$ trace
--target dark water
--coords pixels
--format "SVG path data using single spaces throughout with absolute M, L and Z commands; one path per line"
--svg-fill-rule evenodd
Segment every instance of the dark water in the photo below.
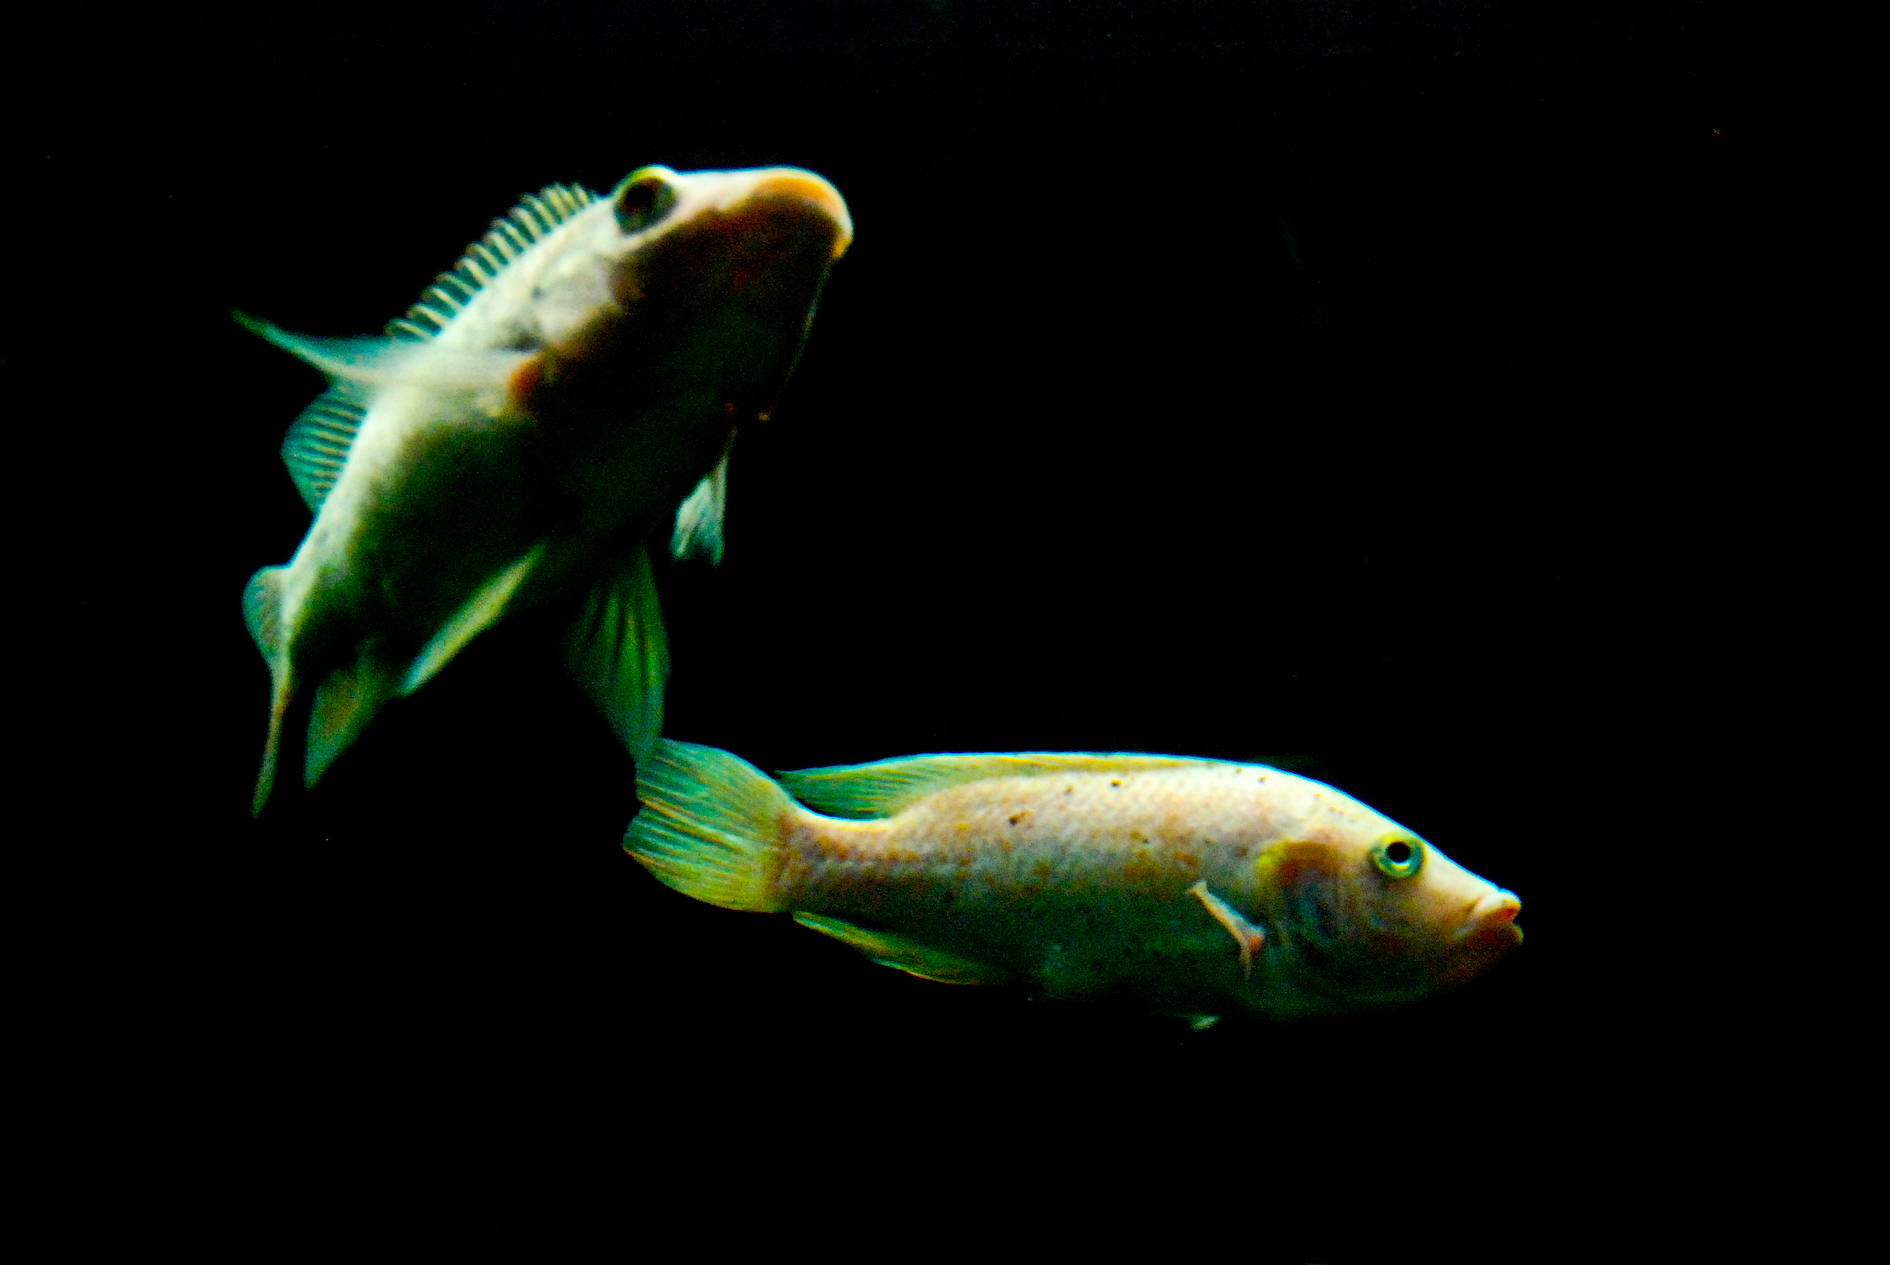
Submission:
M 1625 985 L 1667 966 L 1622 949 L 1638 856 L 1674 837 L 1642 811 L 1649 789 L 1743 706 L 1700 682 L 1717 649 L 1674 623 L 1716 581 L 1716 544 L 1684 502 L 1717 472 L 1716 420 L 1776 398 L 1787 370 L 1768 345 L 1790 265 L 1773 216 L 1786 84 L 1753 71 L 1774 26 L 1766 6 L 1551 3 L 1352 5 L 809 3 L 778 6 L 296 6 L 154 24 L 93 65 L 112 123 L 46 114 L 42 185 L 90 190 L 78 227 L 115 243 L 64 327 L 98 336 L 97 297 L 131 276 L 140 338 L 109 371 L 68 341 L 46 351 L 60 389 L 95 402 L 69 425 L 83 489 L 132 513 L 66 529 L 103 568 L 61 575 L 75 620 L 41 630 L 50 654 L 93 665 L 60 740 L 91 772 L 67 798 L 78 819 L 110 799 L 117 825 L 86 847 L 54 959 L 97 969 L 76 1050 L 117 1074 L 126 1118 L 210 1140 L 232 1196 L 300 1205 L 256 1172 L 309 1149 L 479 1151 L 596 1155 L 591 1183 L 691 1144 L 768 1169 L 781 1196 L 806 1166 L 967 1153 L 1024 1173 L 1157 1173 L 1206 1207 L 1270 1211 L 1263 1248 L 1324 1260 L 1383 1259 L 1412 1181 L 1530 1257 L 1652 1194 L 1643 1180 L 1596 1175 L 1587 1147 L 1645 1164 L 1690 1127 L 1684 1078 L 1650 1034 L 1672 1009 Z M 736 450 L 726 564 L 662 574 L 675 663 L 667 732 L 782 769 L 938 750 L 1092 749 L 1289 759 L 1411 826 L 1524 899 L 1525 948 L 1466 991 L 1402 1013 L 1282 1026 L 1230 1020 L 1214 1030 L 911 980 L 785 921 L 707 909 L 660 888 L 617 848 L 635 800 L 631 765 L 525 624 L 483 637 L 416 697 L 391 707 L 318 789 L 246 819 L 268 688 L 238 611 L 247 575 L 291 556 L 307 520 L 275 449 L 317 378 L 228 323 L 230 305 L 318 334 L 375 330 L 521 193 L 557 179 L 602 188 L 649 161 L 684 170 L 787 162 L 821 171 L 847 196 L 858 229 L 777 418 Z

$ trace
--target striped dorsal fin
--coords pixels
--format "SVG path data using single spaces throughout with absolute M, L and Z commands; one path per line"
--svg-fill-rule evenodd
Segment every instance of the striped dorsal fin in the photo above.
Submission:
M 492 281 L 508 264 L 596 199 L 596 195 L 581 187 L 553 184 L 536 194 L 527 194 L 508 215 L 495 220 L 484 237 L 470 245 L 454 267 L 439 275 L 407 313 L 387 324 L 386 333 L 395 339 L 424 340 L 435 338 L 477 292 Z

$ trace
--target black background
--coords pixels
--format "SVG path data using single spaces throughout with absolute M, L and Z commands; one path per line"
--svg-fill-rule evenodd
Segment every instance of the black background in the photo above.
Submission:
M 1715 686 L 1725 648 L 1688 616 L 1720 576 L 1724 526 L 1694 512 L 1731 420 L 1765 414 L 1789 375 L 1778 299 L 1797 263 L 1776 229 L 1795 53 L 1765 6 L 1603 3 L 807 3 L 294 5 L 169 13 L 71 60 L 79 90 L 39 98 L 16 163 L 45 199 L 86 191 L 65 235 L 28 272 L 55 314 L 12 365 L 72 482 L 51 534 L 88 564 L 51 568 L 37 641 L 66 702 L 46 741 L 67 773 L 79 873 L 54 893 L 63 926 L 34 961 L 92 966 L 79 1014 L 114 1035 L 73 1048 L 227 1154 L 216 1179 L 267 1202 L 286 1157 L 349 1139 L 354 1161 L 528 1133 L 608 1186 L 676 1146 L 729 1147 L 773 1174 L 965 1154 L 1032 1173 L 1156 1174 L 1243 1218 L 1318 1191 L 1338 1202 L 1253 1240 L 1317 1259 L 1370 1259 L 1417 1195 L 1462 1205 L 1513 1246 L 1542 1248 L 1654 1195 L 1630 1178 L 1689 1127 L 1687 1075 L 1657 1037 L 1691 1003 L 1663 986 L 1676 967 L 1631 876 L 1641 853 L 1690 843 L 1646 802 L 1759 703 Z M 525 619 L 484 636 L 414 698 L 392 705 L 313 793 L 288 783 L 260 824 L 247 818 L 268 682 L 238 612 L 247 575 L 292 555 L 308 519 L 276 455 L 282 431 L 320 380 L 229 322 L 231 306 L 313 334 L 375 331 L 524 191 L 562 180 L 601 189 L 651 161 L 684 170 L 791 162 L 823 173 L 846 195 L 857 227 L 776 418 L 737 445 L 724 566 L 668 566 L 661 576 L 674 660 L 666 732 L 782 769 L 943 750 L 1124 749 L 1283 761 L 1361 797 L 1524 898 L 1525 948 L 1463 992 L 1399 1013 L 1285 1026 L 1234 1018 L 1214 1029 L 915 981 L 779 919 L 709 909 L 660 888 L 618 849 L 635 804 L 633 768 Z M 394 1177 L 337 1199 L 389 1200 Z

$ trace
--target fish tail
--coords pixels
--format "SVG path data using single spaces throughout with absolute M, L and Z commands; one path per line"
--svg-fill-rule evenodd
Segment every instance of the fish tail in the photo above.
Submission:
M 626 831 L 623 847 L 663 883 L 694 898 L 726 908 L 750 911 L 779 911 L 787 908 L 785 895 L 777 890 L 786 824 L 798 809 L 784 790 L 756 768 L 731 754 L 705 746 L 661 739 L 648 759 L 638 763 L 638 796 L 643 806 Z
M 260 815 L 272 792 L 284 718 L 293 694 L 291 672 L 282 643 L 279 613 L 281 578 L 286 568 L 270 567 L 256 572 L 246 588 L 243 601 L 245 622 L 269 669 L 271 676 L 271 710 L 262 761 L 252 801 L 252 815 Z

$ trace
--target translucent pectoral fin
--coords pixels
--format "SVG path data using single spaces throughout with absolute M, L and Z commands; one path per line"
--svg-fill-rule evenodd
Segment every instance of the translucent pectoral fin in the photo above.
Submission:
M 1234 937 L 1239 949 L 1239 958 L 1244 978 L 1250 978 L 1254 956 L 1264 944 L 1264 932 L 1211 892 L 1204 879 L 1187 889 L 1187 894 L 1197 897 L 1212 916 Z
M 231 313 L 240 325 L 321 371 L 334 383 L 346 383 L 362 389 L 402 384 L 454 391 L 480 391 L 508 381 L 517 368 L 535 356 L 535 351 L 485 348 L 459 349 L 403 337 L 384 336 L 333 338 L 291 333 L 271 323 L 240 312 Z
M 700 557 L 717 566 L 721 562 L 724 549 L 723 534 L 727 500 L 728 454 L 726 450 L 709 475 L 704 477 L 693 492 L 678 508 L 670 546 L 672 556 L 678 559 Z
M 797 923 L 846 943 L 874 961 L 932 981 L 957 984 L 998 984 L 1006 981 L 1006 972 L 952 956 L 891 933 L 871 931 L 840 920 L 797 911 L 793 916 Z
M 234 310 L 231 316 L 244 328 L 320 370 L 332 379 L 359 381 L 372 379 L 385 373 L 389 364 L 405 357 L 412 346 L 384 336 L 333 338 L 291 333 L 269 322 Z

